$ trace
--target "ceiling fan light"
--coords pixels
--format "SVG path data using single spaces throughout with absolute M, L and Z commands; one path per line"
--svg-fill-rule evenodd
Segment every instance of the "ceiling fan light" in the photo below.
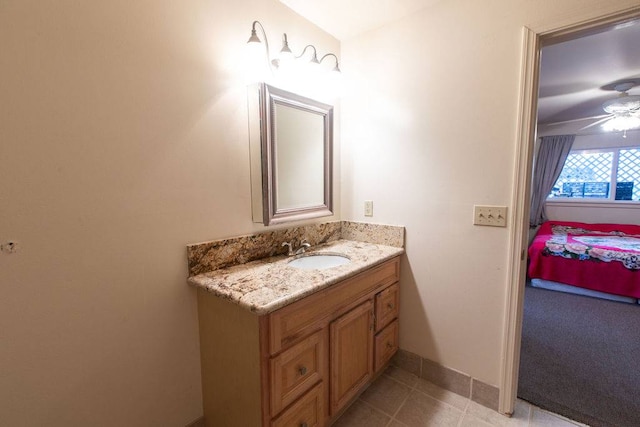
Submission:
M 614 114 L 627 113 L 635 111 L 640 110 L 640 95 L 623 95 L 623 96 L 610 100 L 603 102 L 603 110 L 608 113 Z
M 625 114 L 623 115 L 619 115 L 614 117 L 603 124 L 602 127 L 605 131 L 624 131 L 640 127 L 640 117 L 629 114 Z

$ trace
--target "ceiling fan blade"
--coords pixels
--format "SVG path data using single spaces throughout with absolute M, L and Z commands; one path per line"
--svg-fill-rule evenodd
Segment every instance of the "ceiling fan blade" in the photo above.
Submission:
M 604 114 L 602 115 L 592 116 L 562 121 L 550 123 L 545 124 L 545 126 L 555 126 L 560 125 L 577 122 L 589 120 L 592 120 L 611 117 L 611 114 Z
M 586 126 L 581 128 L 580 131 L 585 130 L 605 122 L 613 118 L 613 116 L 611 115 L 607 115 L 606 117 L 596 121 Z

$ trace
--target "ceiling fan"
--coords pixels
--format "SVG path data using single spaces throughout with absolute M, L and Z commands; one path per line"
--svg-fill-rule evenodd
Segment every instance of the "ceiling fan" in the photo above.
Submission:
M 588 118 L 590 119 L 600 119 L 580 129 L 584 130 L 600 124 L 605 131 L 625 131 L 640 127 L 640 95 L 629 95 L 628 91 L 639 84 L 635 81 L 627 81 L 625 82 L 616 83 L 612 88 L 620 94 L 616 98 L 605 101 L 602 105 L 603 110 L 608 114 Z

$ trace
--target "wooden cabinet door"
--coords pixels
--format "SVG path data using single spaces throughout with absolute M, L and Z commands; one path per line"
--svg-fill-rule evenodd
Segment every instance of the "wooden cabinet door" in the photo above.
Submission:
M 330 368 L 331 376 L 330 410 L 332 415 L 336 414 L 342 407 L 350 401 L 371 378 L 373 373 L 373 302 L 368 300 L 340 317 L 330 324 L 330 344 L 331 364 Z

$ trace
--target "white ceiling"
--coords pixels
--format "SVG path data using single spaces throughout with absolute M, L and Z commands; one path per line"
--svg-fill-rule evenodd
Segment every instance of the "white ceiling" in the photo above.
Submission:
M 635 80 L 639 86 L 630 90 L 629 94 L 640 95 L 640 21 L 635 21 L 591 35 L 543 48 L 539 84 L 538 122 L 545 125 L 570 121 L 577 131 L 599 119 L 584 119 L 606 114 L 601 108 L 604 101 L 616 97 L 618 93 L 612 88 L 618 81 Z M 377 0 L 374 8 L 369 0 L 279 0 L 293 10 L 340 40 L 344 40 L 377 28 L 422 9 L 432 6 L 443 0 Z M 599 131 L 599 126 L 594 126 L 589 132 Z
M 604 115 L 602 104 L 606 100 L 614 98 L 619 95 L 614 89 L 615 84 L 624 81 L 634 81 L 640 85 L 640 21 L 636 21 L 627 25 L 622 25 L 607 31 L 543 48 L 541 58 L 538 110 L 538 121 L 541 125 Z M 640 95 L 640 86 L 631 89 L 628 94 Z M 594 120 L 584 120 L 580 127 L 590 125 Z
M 408 15 L 416 11 L 430 6 L 443 0 L 375 0 L 375 7 L 370 0 L 279 0 L 284 4 L 319 27 L 340 40 L 345 40 L 365 32 L 379 27 Z

